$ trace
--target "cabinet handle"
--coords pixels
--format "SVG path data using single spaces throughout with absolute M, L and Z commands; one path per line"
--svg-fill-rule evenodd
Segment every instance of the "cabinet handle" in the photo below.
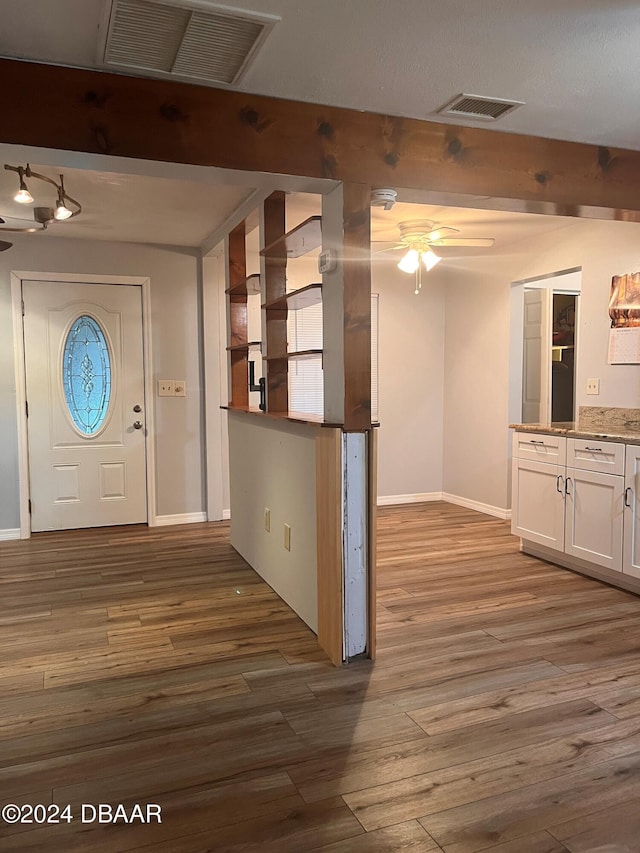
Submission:
M 557 478 L 557 484 L 556 486 L 558 493 L 563 494 L 564 489 L 563 488 L 563 479 L 564 479 L 562 475 L 558 475 Z
M 530 443 L 534 445 L 544 445 L 544 441 L 536 440 L 530 440 L 529 444 Z
M 568 497 L 572 494 L 569 490 L 569 485 L 572 481 L 570 477 L 567 477 L 565 481 L 565 493 Z
M 633 494 L 632 490 L 629 486 L 625 489 L 624 498 L 624 503 L 626 507 L 631 507 L 631 504 L 628 500 L 630 494 Z
M 587 451 L 602 453 L 603 451 L 603 449 L 602 448 L 590 447 L 586 446 L 585 449 Z

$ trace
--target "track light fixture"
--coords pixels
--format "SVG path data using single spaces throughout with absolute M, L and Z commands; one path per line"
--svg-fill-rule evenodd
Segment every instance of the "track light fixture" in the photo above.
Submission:
M 30 165 L 22 166 L 14 166 L 6 163 L 3 169 L 18 173 L 19 183 L 19 188 L 13 200 L 22 204 L 34 204 L 34 198 L 27 185 L 26 180 L 34 179 L 48 183 L 56 189 L 56 207 L 48 207 L 38 206 L 33 209 L 34 220 L 37 225 L 22 227 L 4 227 L 0 224 L 0 231 L 18 233 L 30 233 L 47 229 L 48 224 L 54 221 L 63 221 L 80 214 L 82 209 L 79 202 L 67 194 L 64 185 L 64 176 L 60 175 L 59 183 L 45 175 L 32 171 Z

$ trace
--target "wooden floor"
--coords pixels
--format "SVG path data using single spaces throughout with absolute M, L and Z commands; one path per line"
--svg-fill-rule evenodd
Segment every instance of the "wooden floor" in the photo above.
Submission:
M 156 529 L 130 528 L 35 536 L 28 542 L 0 542 L 0 803 L 71 805 L 72 822 L 50 825 L 0 823 L 0 851 L 194 853 L 213 851 L 384 853 L 444 850 L 448 853 L 581 853 L 609 844 L 640 852 L 640 599 L 520 554 L 506 522 L 441 503 L 382 509 L 379 524 L 379 660 L 335 670 L 317 649 L 314 636 L 229 547 L 227 523 Z M 83 804 L 161 805 L 162 823 L 81 823 Z

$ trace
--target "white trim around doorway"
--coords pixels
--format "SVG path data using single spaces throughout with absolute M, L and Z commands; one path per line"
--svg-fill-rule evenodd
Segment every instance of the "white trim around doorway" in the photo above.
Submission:
M 20 539 L 28 539 L 31 535 L 29 508 L 29 473 L 26 404 L 26 385 L 22 306 L 22 281 L 31 281 L 123 285 L 136 285 L 141 287 L 144 371 L 146 438 L 145 444 L 147 492 L 147 522 L 149 526 L 157 526 L 156 503 L 154 400 L 154 387 L 152 359 L 152 329 L 150 297 L 150 278 L 138 276 L 117 276 L 89 274 L 77 274 L 17 271 L 12 271 L 11 276 L 11 296 L 12 308 L 18 444 Z

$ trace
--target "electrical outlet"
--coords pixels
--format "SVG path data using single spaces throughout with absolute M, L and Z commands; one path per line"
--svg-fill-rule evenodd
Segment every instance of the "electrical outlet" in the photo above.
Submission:
M 264 512 L 264 527 L 266 532 L 270 532 L 270 509 L 265 507 Z
M 285 523 L 284 526 L 284 546 L 286 550 L 291 551 L 291 529 L 289 525 Z
M 186 397 L 186 385 L 184 380 L 176 380 L 173 382 L 174 386 L 174 395 L 181 397 Z
M 586 390 L 587 395 L 599 395 L 600 391 L 600 379 L 587 379 L 587 392 Z
M 170 380 L 158 380 L 158 396 L 162 397 L 165 396 L 175 396 L 175 385 L 174 381 Z

